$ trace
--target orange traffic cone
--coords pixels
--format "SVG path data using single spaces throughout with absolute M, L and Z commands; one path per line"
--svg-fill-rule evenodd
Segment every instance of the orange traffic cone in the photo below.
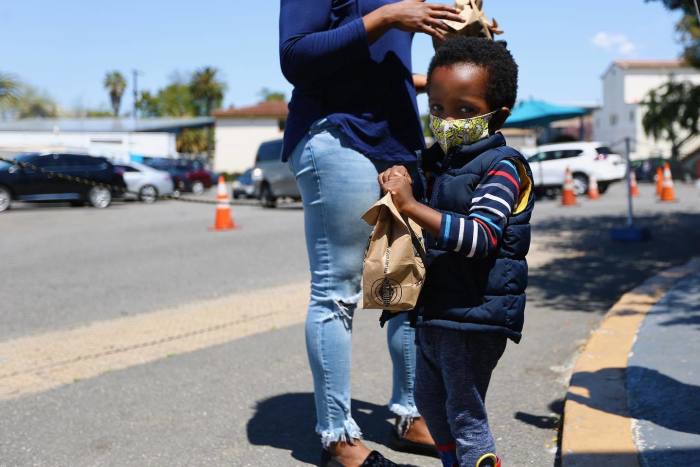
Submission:
M 656 196 L 661 197 L 663 185 L 663 171 L 662 167 L 658 166 L 656 172 Z
M 639 191 L 636 178 L 636 175 L 634 171 L 630 171 L 630 195 L 633 197 L 638 197 L 639 195 Z
M 664 202 L 675 201 L 674 187 L 670 167 L 667 162 L 664 167 L 663 176 L 663 182 L 660 200 Z
M 562 189 L 562 205 L 567 206 L 576 205 L 576 196 L 574 192 L 573 182 L 573 178 L 570 170 L 567 166 L 565 173 L 565 180 Z
M 589 186 L 587 194 L 588 198 L 592 200 L 596 200 L 600 198 L 600 194 L 597 182 L 597 179 L 592 174 L 589 179 Z
M 217 192 L 217 206 L 214 227 L 210 230 L 218 231 L 222 231 L 234 229 L 236 227 L 232 217 L 228 194 L 225 181 L 223 176 L 220 176 L 218 181 Z

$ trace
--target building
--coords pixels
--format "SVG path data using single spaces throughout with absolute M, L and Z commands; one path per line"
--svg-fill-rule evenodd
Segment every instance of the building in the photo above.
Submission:
M 176 144 L 177 134 L 187 128 L 202 128 L 213 125 L 214 120 L 208 116 L 196 118 L 150 118 L 137 120 L 121 118 L 45 119 L 22 119 L 0 123 L 0 152 L 6 153 L 36 151 L 45 152 L 63 150 L 78 151 L 125 161 L 145 156 L 158 157 L 177 157 Z
M 642 118 L 644 114 L 644 107 L 640 104 L 651 89 L 657 88 L 672 79 L 676 81 L 689 81 L 700 86 L 700 70 L 691 67 L 678 60 L 658 61 L 614 61 L 602 76 L 603 88 L 603 105 L 594 115 L 593 134 L 594 140 L 609 143 L 615 152 L 623 153 L 625 147 L 624 140 L 629 137 L 631 141 L 631 159 L 645 159 L 651 157 L 670 157 L 671 149 L 670 142 L 663 140 L 655 140 L 645 134 L 642 125 Z M 685 156 L 700 150 L 700 137 L 687 143 L 682 150 Z
M 213 113 L 215 120 L 215 146 L 214 169 L 220 172 L 242 172 L 254 165 L 257 149 L 262 142 L 281 138 L 288 112 L 287 103 L 280 101 L 270 101 L 247 107 L 223 109 Z

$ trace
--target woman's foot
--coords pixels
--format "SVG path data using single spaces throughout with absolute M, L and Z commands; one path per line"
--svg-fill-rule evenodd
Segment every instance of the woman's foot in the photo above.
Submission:
M 416 443 L 430 445 L 436 445 L 429 431 L 425 420 L 421 417 L 410 418 L 407 424 L 406 422 L 407 427 L 401 431 L 396 430 L 405 439 Z M 396 426 L 399 427 L 401 419 L 397 417 Z
M 395 422 L 394 439 L 391 447 L 396 450 L 418 454 L 437 457 L 438 453 L 433 439 L 429 432 L 427 425 L 422 417 L 407 418 L 405 417 L 397 417 Z
M 332 459 L 341 466 L 346 467 L 360 467 L 365 460 L 369 455 L 371 451 L 361 440 L 357 439 L 352 441 L 351 443 L 345 442 L 339 442 L 331 444 L 326 450 Z
M 353 440 L 352 443 L 341 442 L 333 444 L 322 452 L 321 467 L 399 467 L 397 464 L 385 458 L 377 451 L 371 451 L 359 440 Z

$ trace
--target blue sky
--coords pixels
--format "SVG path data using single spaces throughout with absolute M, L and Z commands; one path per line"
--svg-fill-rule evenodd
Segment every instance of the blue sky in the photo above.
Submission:
M 259 0 L 252 2 L 237 0 L 124 0 L 117 2 L 78 0 L 1 0 L 0 10 L 3 26 L 0 31 L 0 72 L 11 73 L 45 91 L 64 107 L 107 108 L 108 98 L 102 86 L 105 71 L 119 69 L 130 79 L 132 69 L 140 69 L 139 88 L 154 90 L 168 83 L 174 73 L 187 73 L 206 65 L 217 66 L 228 86 L 224 104 L 242 106 L 256 102 L 263 87 L 290 93 L 291 89 L 279 71 L 277 49 L 279 0 Z M 669 59 L 678 55 L 681 47 L 675 42 L 674 24 L 676 17 L 656 3 L 646 3 L 642 0 L 485 0 L 487 14 L 497 19 L 506 33 L 501 37 L 507 41 L 520 66 L 520 97 L 535 97 L 563 103 L 600 101 L 601 95 L 600 76 L 613 59 Z M 432 54 L 429 38 L 417 35 L 414 44 L 414 72 L 424 72 Z M 122 105 L 131 108 L 131 87 Z M 422 98 L 421 109 L 427 107 Z

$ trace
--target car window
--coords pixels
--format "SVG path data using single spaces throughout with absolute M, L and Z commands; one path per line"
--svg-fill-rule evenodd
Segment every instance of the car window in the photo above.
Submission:
M 537 153 L 527 158 L 527 161 L 530 162 L 538 162 L 542 159 L 543 155 L 543 153 Z
M 118 165 L 114 167 L 121 170 L 124 172 L 140 172 L 139 170 L 133 167 L 129 166 Z
M 600 146 L 602 147 L 598 147 L 595 149 L 598 154 L 603 154 L 607 155 L 612 153 L 611 149 L 609 147 L 605 146 Z
M 272 142 L 264 143 L 259 147 L 258 153 L 256 158 L 256 162 L 279 161 L 281 160 L 282 142 L 280 141 L 276 141 Z
M 555 151 L 550 151 L 544 152 L 542 160 L 547 161 L 558 160 L 576 157 L 582 154 L 583 150 L 557 150 Z
M 561 159 L 576 157 L 579 156 L 584 152 L 581 150 L 564 150 L 566 151 L 562 151 Z

